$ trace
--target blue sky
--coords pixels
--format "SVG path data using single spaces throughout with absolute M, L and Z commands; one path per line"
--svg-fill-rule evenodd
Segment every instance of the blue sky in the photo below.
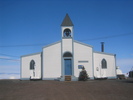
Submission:
M 124 73 L 128 73 L 133 65 L 133 19 L 133 0 L 0 0 L 0 79 L 7 78 L 19 78 L 20 68 L 20 56 L 33 53 L 40 52 L 42 51 L 42 47 L 48 44 L 61 40 L 61 28 L 60 26 L 67 12 L 71 19 L 74 24 L 74 39 L 93 46 L 95 51 L 101 51 L 100 42 L 105 42 L 105 52 L 109 53 L 113 53 L 117 55 L 117 64 Z M 108 36 L 110 38 L 104 38 Z

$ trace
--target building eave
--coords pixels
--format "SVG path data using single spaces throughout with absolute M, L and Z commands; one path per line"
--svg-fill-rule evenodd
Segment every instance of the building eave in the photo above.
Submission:
M 109 53 L 103 52 L 93 51 L 93 53 L 103 54 L 108 55 L 115 56 L 116 54 Z
M 22 55 L 21 58 L 24 57 L 36 55 L 41 54 L 43 52 L 39 52 L 37 53 L 28 54 L 26 55 Z
M 57 42 L 44 46 L 43 48 L 47 48 L 48 47 L 56 44 L 61 43 L 61 41 L 57 41 Z
M 87 46 L 93 48 L 93 46 L 80 42 L 76 40 L 74 40 L 74 42 L 79 44 Z

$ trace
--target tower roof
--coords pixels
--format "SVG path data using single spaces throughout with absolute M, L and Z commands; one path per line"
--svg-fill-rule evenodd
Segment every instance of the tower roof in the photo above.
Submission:
M 68 14 L 67 13 L 61 25 L 62 26 L 74 26 Z

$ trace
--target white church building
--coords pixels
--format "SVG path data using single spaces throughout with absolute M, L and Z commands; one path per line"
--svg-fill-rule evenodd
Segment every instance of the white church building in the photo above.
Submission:
M 79 74 L 82 69 L 83 65 L 91 80 L 92 79 L 104 78 L 111 79 L 116 79 L 116 58 L 115 54 L 106 53 L 102 51 L 100 52 L 94 51 L 93 46 L 74 40 L 74 26 L 68 14 L 67 13 L 61 25 L 61 36 L 62 36 L 61 40 L 57 42 L 46 46 L 42 48 L 42 52 L 21 56 L 21 63 L 20 74 L 21 72 L 20 79 L 23 80 L 30 80 L 34 79 L 49 80 L 55 80 L 66 81 L 64 80 L 76 81 L 78 80 Z

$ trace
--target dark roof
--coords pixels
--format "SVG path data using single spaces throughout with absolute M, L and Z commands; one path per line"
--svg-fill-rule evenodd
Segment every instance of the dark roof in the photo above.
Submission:
M 74 26 L 68 14 L 67 13 L 61 25 L 62 26 Z

